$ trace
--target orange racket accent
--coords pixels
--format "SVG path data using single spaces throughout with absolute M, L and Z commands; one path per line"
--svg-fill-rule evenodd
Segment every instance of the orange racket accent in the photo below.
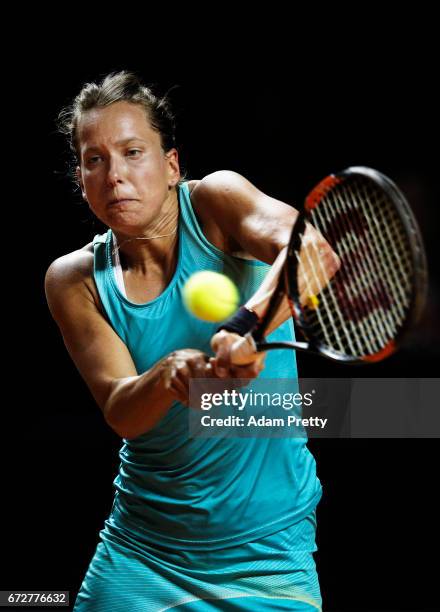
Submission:
M 382 349 L 376 353 L 366 356 L 362 357 L 362 360 L 371 363 L 378 362 L 387 357 L 391 354 L 396 350 L 396 343 L 392 340 Z
M 333 187 L 337 184 L 341 183 L 344 180 L 334 175 L 329 175 L 318 184 L 310 193 L 307 197 L 305 203 L 305 208 L 307 212 L 309 212 L 316 207 L 319 203 Z

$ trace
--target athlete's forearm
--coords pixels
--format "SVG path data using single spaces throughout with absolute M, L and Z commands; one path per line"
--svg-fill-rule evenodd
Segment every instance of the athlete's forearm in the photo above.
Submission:
M 318 295 L 328 284 L 339 268 L 340 264 L 339 258 L 322 235 L 309 224 L 307 224 L 299 259 L 298 272 L 298 288 L 300 304 L 304 305 L 311 296 Z M 280 252 L 267 275 L 257 291 L 244 306 L 253 310 L 260 319 L 264 316 L 271 297 L 275 290 L 287 256 L 288 247 L 286 245 Z M 286 296 L 278 308 L 267 329 L 265 335 L 269 334 L 291 316 L 291 311 Z
M 164 373 L 164 360 L 161 360 L 149 370 L 141 375 L 116 380 L 113 385 L 113 389 L 104 408 L 104 415 L 107 422 L 117 434 L 124 438 L 134 438 L 152 429 L 167 412 L 176 398 L 166 386 Z
M 276 288 L 281 271 L 286 260 L 288 246 L 282 249 L 272 265 L 265 278 L 256 292 L 245 304 L 246 307 L 253 310 L 261 320 L 265 312 L 271 297 Z M 267 330 L 266 335 L 278 327 L 291 316 L 290 309 L 286 297 L 280 305 Z

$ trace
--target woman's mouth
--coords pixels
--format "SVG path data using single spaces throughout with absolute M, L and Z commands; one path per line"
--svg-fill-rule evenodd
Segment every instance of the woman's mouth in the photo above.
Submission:
M 124 205 L 137 200 L 133 198 L 119 198 L 112 200 L 109 204 L 110 206 L 119 205 Z

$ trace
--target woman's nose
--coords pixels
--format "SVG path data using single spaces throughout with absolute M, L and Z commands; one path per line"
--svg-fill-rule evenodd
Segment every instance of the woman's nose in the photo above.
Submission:
M 123 162 L 114 158 L 110 158 L 108 167 L 107 178 L 109 186 L 114 186 L 123 183 L 124 175 Z

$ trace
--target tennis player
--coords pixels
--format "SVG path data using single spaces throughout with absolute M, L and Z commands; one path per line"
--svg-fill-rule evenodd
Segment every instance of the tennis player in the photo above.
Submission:
M 130 72 L 109 75 L 99 84 L 86 84 L 60 118 L 77 160 L 77 177 L 85 202 L 109 230 L 81 248 L 54 261 L 46 274 L 46 292 L 50 310 L 62 333 L 67 350 L 90 389 L 109 426 L 123 439 L 113 505 L 75 603 L 75 612 L 113 612 L 245 610 L 321 610 L 321 597 L 314 559 L 317 504 L 322 494 L 313 459 L 303 438 L 191 438 L 188 433 L 188 391 L 190 378 L 237 377 L 296 378 L 295 353 L 286 350 L 252 358 L 246 366 L 231 365 L 229 348 L 260 317 L 285 256 L 285 247 L 297 213 L 293 208 L 262 193 L 242 176 L 230 171 L 215 172 L 200 180 L 181 180 L 174 134 L 174 119 L 167 101 L 157 97 Z M 244 305 L 220 333 L 215 324 L 201 322 L 186 312 L 182 300 L 182 286 L 193 273 L 204 268 L 225 273 L 239 285 Z M 274 323 L 271 340 L 293 340 L 294 330 L 286 308 Z M 327 243 L 314 231 L 310 236 L 324 255 L 328 278 L 335 272 Z

